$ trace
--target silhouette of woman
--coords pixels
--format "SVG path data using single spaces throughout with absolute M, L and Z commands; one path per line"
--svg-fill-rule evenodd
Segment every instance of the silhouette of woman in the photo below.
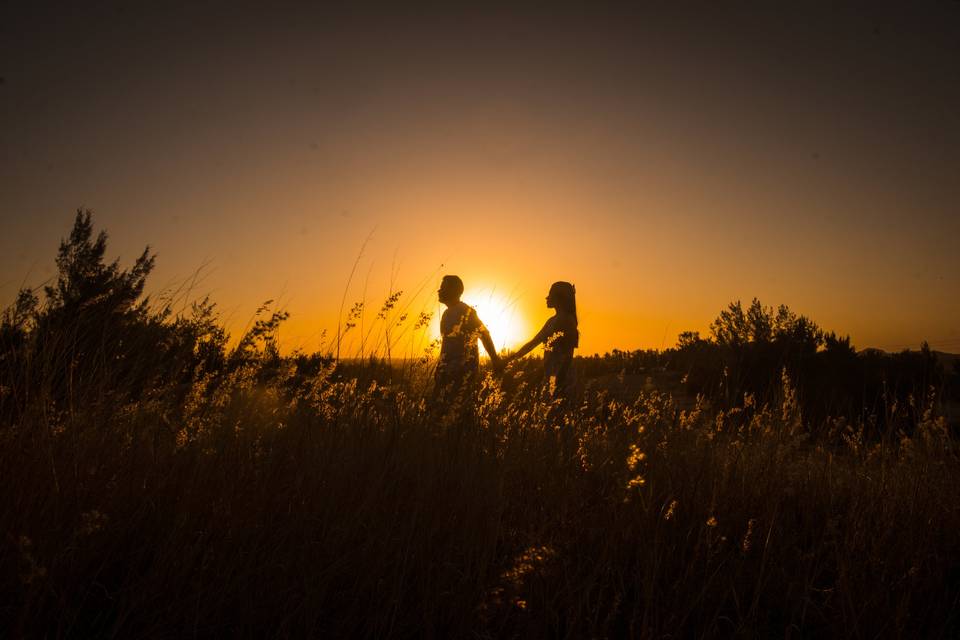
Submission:
M 578 347 L 579 337 L 574 286 L 570 282 L 559 281 L 552 284 L 546 299 L 546 307 L 555 309 L 555 315 L 548 319 L 541 330 L 528 342 L 517 351 L 502 359 L 504 364 L 523 357 L 542 343 L 544 347 L 544 380 L 553 396 L 568 395 L 572 389 L 574 381 L 571 369 L 574 349 Z

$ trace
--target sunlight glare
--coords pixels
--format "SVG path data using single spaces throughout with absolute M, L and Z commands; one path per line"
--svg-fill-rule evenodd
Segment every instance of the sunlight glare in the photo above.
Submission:
M 480 319 L 486 326 L 498 351 L 506 349 L 515 349 L 524 343 L 529 337 L 527 324 L 518 305 L 518 300 L 507 296 L 493 288 L 480 288 L 466 290 L 461 300 L 475 308 Z
M 493 287 L 471 287 L 466 290 L 461 298 L 467 304 L 475 308 L 480 319 L 485 325 L 490 333 L 496 348 L 500 353 L 505 349 L 514 350 L 520 346 L 531 336 L 528 322 L 522 312 L 518 296 L 509 296 Z M 435 318 L 432 328 L 436 336 L 439 337 L 439 313 Z M 481 357 L 486 358 L 485 350 L 480 346 Z M 441 314 L 443 309 L 441 304 Z

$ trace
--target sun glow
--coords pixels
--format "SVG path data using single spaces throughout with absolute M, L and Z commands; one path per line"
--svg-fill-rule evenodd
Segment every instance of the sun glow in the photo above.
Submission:
M 475 308 L 480 319 L 487 328 L 498 351 L 517 348 L 530 338 L 529 325 L 518 303 L 518 298 L 506 295 L 494 288 L 471 288 L 466 290 L 461 299 L 468 304 Z

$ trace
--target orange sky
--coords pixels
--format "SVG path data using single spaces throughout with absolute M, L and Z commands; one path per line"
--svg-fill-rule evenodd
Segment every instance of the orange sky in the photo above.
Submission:
M 851 334 L 856 347 L 914 348 L 925 338 L 936 348 L 960 353 L 960 223 L 956 169 L 960 164 L 960 91 L 954 77 L 960 62 L 960 10 L 955 3 L 938 15 L 849 12 L 798 15 L 713 9 L 667 15 L 646 11 L 394 15 L 280 11 L 155 10 L 137 14 L 106 8 L 51 18 L 27 14 L 8 17 L 8 38 L 0 38 L 0 120 L 15 125 L 0 128 L 0 293 L 8 302 L 22 283 L 37 285 L 51 276 L 57 241 L 68 233 L 75 208 L 87 205 L 111 237 L 110 251 L 128 263 L 148 243 L 158 255 L 153 291 L 186 280 L 204 264 L 195 292 L 213 296 L 233 329 L 240 330 L 263 300 L 276 298 L 292 315 L 281 333 L 286 346 L 318 349 L 323 328 L 332 336 L 349 273 L 368 236 L 345 305 L 366 299 L 368 323 L 391 290 L 405 290 L 401 303 L 410 313 L 438 311 L 434 293 L 441 274 L 458 273 L 486 315 L 498 346 L 514 346 L 549 317 L 542 301 L 551 282 L 565 279 L 577 285 L 583 352 L 673 346 L 680 330 L 703 330 L 726 304 L 737 299 L 787 304 L 830 330 Z M 401 348 L 422 349 L 419 337 Z

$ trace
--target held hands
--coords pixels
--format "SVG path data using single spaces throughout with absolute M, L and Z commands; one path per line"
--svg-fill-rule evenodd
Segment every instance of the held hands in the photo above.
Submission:
M 501 356 L 491 357 L 491 363 L 492 367 L 495 372 L 500 373 L 504 371 L 507 365 L 516 358 L 511 354 L 505 356 Z

